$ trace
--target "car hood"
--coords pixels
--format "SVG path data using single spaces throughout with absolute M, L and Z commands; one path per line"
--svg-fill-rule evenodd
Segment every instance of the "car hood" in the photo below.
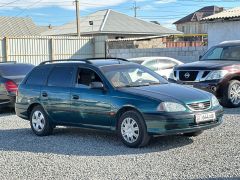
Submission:
M 211 96 L 210 93 L 204 92 L 204 91 L 193 88 L 175 84 L 168 83 L 170 84 L 155 85 L 149 86 L 136 87 L 126 88 L 121 88 L 120 91 L 131 94 L 136 95 L 144 96 L 150 98 L 156 99 L 162 101 L 171 101 L 180 102 L 186 104 L 196 102 L 209 101 Z
M 176 70 L 220 70 L 227 66 L 232 66 L 233 64 L 236 65 L 240 65 L 240 61 L 224 61 L 220 60 L 218 61 L 196 61 L 198 62 L 189 63 L 177 66 L 175 69 Z

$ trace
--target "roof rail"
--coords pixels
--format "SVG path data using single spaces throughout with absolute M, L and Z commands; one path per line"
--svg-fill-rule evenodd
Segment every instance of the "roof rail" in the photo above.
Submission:
M 18 62 L 14 61 L 3 61 L 5 62 L 0 62 L 1 63 L 12 63 L 16 64 Z
M 63 62 L 72 62 L 70 61 L 74 62 L 72 61 L 77 62 L 84 62 L 90 64 L 92 63 L 90 62 L 86 59 L 64 59 L 62 60 L 55 60 L 45 61 L 39 64 L 39 65 L 43 65 L 48 63 Z
M 87 58 L 85 59 L 69 59 L 57 60 L 45 61 L 39 64 L 39 65 L 43 65 L 48 63 L 61 62 L 83 62 L 88 64 L 92 64 L 92 62 L 90 62 L 90 61 L 94 60 L 92 61 L 97 60 L 102 60 L 100 59 L 105 60 L 111 59 L 109 60 L 113 59 L 112 60 L 124 61 L 129 62 L 128 60 L 121 58 Z

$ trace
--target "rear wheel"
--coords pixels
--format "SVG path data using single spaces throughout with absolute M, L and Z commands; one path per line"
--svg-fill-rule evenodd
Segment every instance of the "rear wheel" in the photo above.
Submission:
M 53 130 L 53 127 L 49 121 L 46 114 L 44 110 L 41 106 L 38 106 L 34 107 L 31 113 L 30 118 L 30 122 L 31 128 L 34 133 L 39 136 L 46 136 L 51 134 Z
M 135 111 L 127 111 L 121 116 L 118 122 L 118 134 L 124 144 L 129 147 L 133 148 L 146 146 L 148 143 L 150 139 L 150 136 L 148 135 L 146 126 L 143 119 L 139 113 Z
M 233 81 L 230 81 L 228 86 L 225 90 L 224 95 L 222 102 L 222 104 L 223 106 L 232 108 L 236 107 L 240 107 L 240 81 L 236 80 L 231 80 Z

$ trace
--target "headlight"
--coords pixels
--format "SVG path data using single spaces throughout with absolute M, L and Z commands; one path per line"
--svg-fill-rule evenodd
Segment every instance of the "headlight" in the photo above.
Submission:
M 160 103 L 160 104 L 157 109 L 157 111 L 172 112 L 181 112 L 186 111 L 186 108 L 181 104 L 173 102 L 164 102 Z
M 220 105 L 218 99 L 214 96 L 212 96 L 212 106 L 215 107 L 216 107 Z
M 215 80 L 222 79 L 227 73 L 228 75 L 228 71 L 226 70 L 218 70 L 214 71 L 210 72 L 211 73 L 207 76 L 206 80 Z

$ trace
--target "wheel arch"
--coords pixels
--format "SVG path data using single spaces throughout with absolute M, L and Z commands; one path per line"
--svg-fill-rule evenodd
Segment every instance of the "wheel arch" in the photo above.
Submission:
M 117 131 L 118 129 L 118 122 L 122 114 L 123 114 L 128 111 L 135 111 L 144 119 L 142 112 L 137 108 L 135 106 L 129 105 L 125 105 L 127 106 L 124 106 L 117 111 L 116 116 L 116 120 L 114 126 L 116 129 Z M 145 120 L 144 122 L 145 126 L 146 126 Z
M 42 106 L 40 103 L 34 103 L 30 105 L 27 110 L 28 117 L 30 120 L 30 115 L 34 107 L 39 106 L 43 107 Z
M 235 80 L 236 80 L 240 81 L 240 76 L 236 75 L 238 76 L 233 76 L 229 81 L 229 82 Z

